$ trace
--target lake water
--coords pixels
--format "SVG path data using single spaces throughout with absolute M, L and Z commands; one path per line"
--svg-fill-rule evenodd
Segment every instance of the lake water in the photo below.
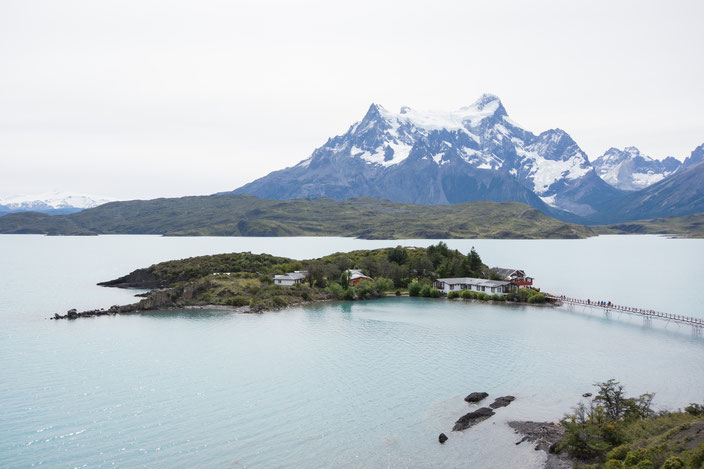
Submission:
M 431 240 L 369 241 L 334 238 L 169 238 L 146 236 L 54 237 L 0 235 L 0 467 L 298 467 L 539 467 L 545 456 L 526 444 L 513 445 L 519 439 L 504 423 L 512 419 L 557 419 L 597 382 L 617 377 L 632 394 L 654 391 L 658 407 L 673 409 L 704 398 L 704 339 L 672 324 L 647 326 L 635 318 L 606 318 L 597 314 L 560 308 L 502 306 L 410 298 L 322 304 L 253 316 L 218 312 L 168 312 L 54 322 L 45 318 L 74 306 L 81 309 L 133 302 L 133 292 L 98 287 L 94 284 L 162 260 L 241 250 L 300 258 L 315 257 L 337 251 L 404 245 L 428 246 Z M 704 277 L 704 240 L 667 239 L 653 236 L 622 236 L 563 241 L 447 240 L 448 245 L 466 252 L 475 245 L 486 264 L 524 268 L 545 291 L 704 317 L 696 280 Z M 491 419 L 463 433 L 450 433 L 455 420 L 471 409 L 462 398 L 473 391 L 515 395 L 518 399 Z M 451 437 L 444 446 L 436 442 L 440 431 Z

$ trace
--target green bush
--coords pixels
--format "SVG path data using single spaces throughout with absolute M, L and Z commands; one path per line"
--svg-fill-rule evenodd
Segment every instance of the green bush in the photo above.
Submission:
M 239 307 L 249 305 L 249 300 L 241 295 L 237 295 L 227 300 L 226 304 L 230 306 Z
M 687 413 L 695 416 L 699 416 L 704 415 L 704 405 L 701 405 L 696 403 L 692 403 L 684 409 Z
M 490 298 L 490 296 L 485 293 L 478 293 L 476 298 L 482 301 L 488 301 Z
M 420 296 L 425 297 L 430 297 L 431 293 L 431 288 L 427 285 L 423 285 L 419 293 Z
M 374 289 L 371 282 L 365 280 L 361 280 L 355 288 L 357 297 L 361 299 L 365 299 L 370 298 Z
M 286 300 L 283 297 L 279 296 L 274 296 L 273 299 L 273 304 L 278 307 L 286 306 L 288 304 Z
M 630 449 L 629 445 L 624 444 L 616 447 L 610 451 L 607 455 L 607 460 L 615 460 L 624 461 L 627 456 Z
M 384 293 L 393 289 L 394 288 L 394 284 L 392 280 L 388 278 L 382 277 L 376 277 L 373 282 L 373 286 L 374 290 L 380 294 L 384 294 Z
M 690 463 L 691 468 L 697 468 L 699 469 L 704 468 L 704 445 L 700 444 L 698 448 L 694 453 L 691 458 Z
M 675 456 L 672 456 L 665 460 L 661 468 L 664 469 L 685 469 L 685 464 L 683 460 L 679 457 Z
M 447 294 L 447 298 L 450 299 L 455 299 L 459 297 L 460 295 L 460 293 L 456 291 L 451 291 Z
M 623 469 L 625 468 L 624 464 L 621 460 L 611 459 L 606 462 L 605 467 L 607 469 Z
M 625 465 L 628 467 L 639 466 L 641 462 L 647 461 L 650 462 L 648 458 L 649 454 L 648 449 L 644 448 L 638 448 L 629 452 L 625 460 Z
M 421 284 L 419 283 L 417 279 L 414 279 L 408 286 L 409 296 L 414 297 L 419 295 L 422 288 Z
M 465 299 L 469 299 L 472 298 L 472 292 L 471 292 L 468 290 L 463 290 L 460 294 L 461 298 Z
M 344 289 L 343 297 L 341 297 L 345 300 L 354 300 L 356 295 L 355 288 L 351 287 L 345 290 Z
M 647 459 L 639 462 L 635 467 L 635 469 L 656 469 L 654 463 Z
M 439 290 L 434 288 L 430 288 L 429 295 L 432 298 L 439 298 L 441 294 Z
M 537 293 L 532 295 L 528 296 L 528 303 L 545 303 L 545 297 L 542 293 Z
M 496 301 L 505 301 L 505 296 L 503 295 L 496 294 L 491 296 L 491 300 Z
M 327 290 L 333 297 L 334 298 L 339 300 L 344 298 L 346 290 L 345 288 L 344 288 L 340 285 L 336 283 L 332 283 L 328 286 Z

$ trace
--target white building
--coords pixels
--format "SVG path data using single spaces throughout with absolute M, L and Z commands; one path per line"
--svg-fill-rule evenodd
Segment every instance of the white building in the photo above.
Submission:
M 479 293 L 484 293 L 488 295 L 504 295 L 512 291 L 516 291 L 518 287 L 511 282 L 507 281 L 502 281 L 473 278 L 445 278 L 443 279 L 438 279 L 434 281 L 434 287 L 446 293 L 453 291 L 462 292 L 460 291 L 467 290 Z
M 307 271 L 293 271 L 295 272 L 290 272 L 283 275 L 274 275 L 274 284 L 284 286 L 294 286 L 292 285 L 303 283 L 307 275 Z

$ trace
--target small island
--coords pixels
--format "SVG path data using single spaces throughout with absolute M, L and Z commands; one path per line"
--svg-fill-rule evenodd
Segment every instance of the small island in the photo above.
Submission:
M 336 300 L 362 300 L 392 295 L 402 295 L 477 301 L 542 304 L 553 300 L 532 287 L 532 279 L 519 270 L 488 268 L 474 248 L 466 254 L 450 249 L 443 241 L 426 248 L 398 247 L 337 253 L 316 259 L 297 260 L 265 254 L 237 253 L 203 256 L 164 262 L 134 271 L 120 278 L 100 283 L 100 286 L 151 290 L 137 303 L 81 312 L 71 309 L 65 315 L 56 313 L 52 319 L 68 319 L 178 308 L 225 308 L 240 312 L 256 313 L 309 303 Z

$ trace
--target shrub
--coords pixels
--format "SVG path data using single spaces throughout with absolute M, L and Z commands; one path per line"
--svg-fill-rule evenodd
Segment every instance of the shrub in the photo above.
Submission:
M 344 289 L 343 297 L 341 297 L 345 300 L 354 300 L 355 298 L 355 288 L 351 287 L 345 290 Z
M 646 461 L 650 462 L 648 458 L 648 450 L 645 448 L 638 448 L 629 452 L 625 460 L 625 465 L 628 467 L 636 466 L 640 466 L 640 463 Z
M 302 292 L 301 296 L 304 301 L 306 301 L 310 300 L 310 295 L 307 291 L 303 291 L 305 292 Z
M 641 461 L 634 467 L 637 469 L 655 469 L 655 466 L 653 462 L 648 459 L 646 459 Z
M 684 409 L 687 413 L 695 416 L 699 416 L 704 415 L 704 405 L 701 405 L 696 403 L 692 403 Z
M 447 294 L 448 299 L 455 299 L 459 297 L 460 295 L 460 293 L 456 291 L 452 291 Z
M 486 301 L 490 299 L 490 296 L 485 293 L 478 293 L 476 298 L 482 301 Z
M 685 464 L 682 459 L 676 456 L 672 456 L 666 460 L 665 461 L 661 467 L 663 469 L 685 469 Z
M 532 295 L 528 296 L 528 300 L 527 298 L 528 303 L 545 303 L 545 297 L 542 293 L 537 293 Z
M 368 281 L 364 280 L 358 283 L 356 287 L 356 293 L 358 298 L 362 299 L 366 299 L 370 297 L 372 293 L 373 289 L 372 283 Z
M 392 280 L 388 278 L 382 277 L 376 277 L 373 282 L 373 288 L 380 294 L 382 294 L 393 289 L 394 288 L 394 284 Z
M 610 451 L 607 455 L 607 460 L 615 460 L 624 461 L 627 456 L 630 450 L 629 446 L 624 444 L 616 447 Z
M 237 295 L 232 298 L 228 299 L 226 303 L 230 306 L 240 307 L 244 306 L 249 305 L 249 300 L 241 295 Z
M 625 467 L 623 462 L 619 460 L 613 459 L 606 461 L 605 468 L 608 469 L 624 469 Z
M 420 296 L 425 297 L 430 297 L 431 293 L 431 289 L 429 286 L 425 285 L 423 285 L 419 293 Z
M 496 301 L 505 301 L 505 296 L 503 295 L 496 294 L 491 296 L 491 300 Z
M 690 464 L 692 468 L 700 468 L 704 467 L 704 445 L 700 445 L 698 449 L 694 453 L 690 460 Z
M 395 295 L 397 296 L 401 296 L 401 294 L 402 294 L 400 290 L 396 290 Z
M 430 288 L 429 295 L 432 298 L 436 298 L 440 297 L 440 292 L 439 290 L 434 288 Z
M 472 298 L 472 292 L 471 292 L 468 290 L 463 290 L 460 294 L 461 298 L 465 299 L 469 299 Z
M 415 279 L 408 285 L 409 296 L 414 297 L 419 295 L 422 288 L 421 284 Z
M 346 291 L 342 286 L 336 283 L 331 283 L 328 287 L 327 289 L 330 294 L 336 299 L 343 299 Z
M 274 296 L 273 300 L 273 304 L 278 307 L 286 306 L 287 304 L 287 302 L 283 297 L 279 296 Z

